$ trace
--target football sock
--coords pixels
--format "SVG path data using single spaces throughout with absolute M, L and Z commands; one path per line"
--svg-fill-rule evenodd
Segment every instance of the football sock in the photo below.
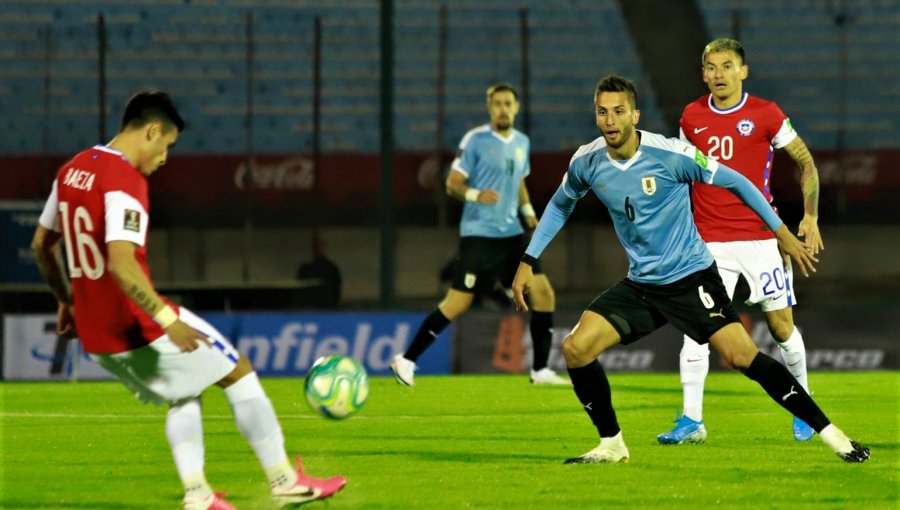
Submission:
M 204 499 L 212 495 L 212 489 L 205 478 L 204 469 L 204 448 L 200 399 L 194 398 L 177 405 L 171 406 L 167 414 L 165 429 L 179 476 L 185 489 L 186 496 Z
M 227 399 L 232 408 L 233 414 L 239 430 L 255 452 L 266 473 L 271 486 L 293 486 L 296 482 L 296 474 L 291 468 L 284 447 L 284 440 L 281 428 L 269 399 L 260 384 L 256 372 L 251 372 L 224 390 Z
M 545 312 L 533 311 L 531 315 L 530 324 L 530 329 L 533 347 L 533 370 L 537 371 L 547 367 L 550 349 L 552 344 L 553 312 Z
M 432 344 L 440 333 L 451 323 L 438 307 L 422 323 L 411 344 L 404 355 L 405 358 L 412 361 L 416 361 L 421 354 Z
M 613 437 L 621 431 L 611 401 L 611 390 L 604 370 L 598 361 L 594 360 L 586 366 L 578 368 L 567 368 L 569 373 L 576 395 L 597 429 L 601 438 L 608 437 Z
M 680 374 L 683 391 L 683 414 L 694 421 L 702 421 L 704 385 L 709 369 L 709 344 L 700 344 L 688 337 L 684 337 L 684 343 L 680 355 Z
M 795 326 L 792 332 L 788 339 L 784 342 L 775 342 L 781 349 L 781 353 L 788 370 L 808 393 L 809 391 L 806 364 L 806 355 L 805 346 L 801 334 Z
M 770 396 L 777 403 L 808 424 L 818 433 L 831 422 L 825 415 L 809 395 L 783 365 L 763 353 L 759 352 L 744 373 L 749 378 L 759 383 Z

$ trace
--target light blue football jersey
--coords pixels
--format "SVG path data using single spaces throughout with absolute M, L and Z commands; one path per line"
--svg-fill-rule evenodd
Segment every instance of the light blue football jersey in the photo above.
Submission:
M 695 147 L 680 140 L 644 131 L 637 131 L 641 137 L 638 152 L 628 161 L 618 161 L 611 158 L 604 138 L 600 137 L 579 149 L 571 159 L 568 171 L 544 214 L 526 253 L 536 259 L 561 227 L 574 207 L 576 201 L 592 190 L 610 212 L 618 238 L 625 249 L 629 262 L 628 278 L 637 282 L 651 284 L 671 283 L 710 266 L 714 260 L 696 229 L 690 209 L 690 183 L 696 181 L 728 188 L 737 194 L 775 231 L 782 223 L 759 191 L 743 176 L 707 157 Z
M 487 124 L 473 129 L 467 132 L 460 142 L 458 154 L 450 168 L 467 176 L 469 186 L 482 190 L 493 189 L 501 195 L 498 204 L 488 205 L 465 201 L 460 227 L 461 237 L 474 236 L 497 238 L 511 237 L 524 233 L 518 217 L 520 183 L 530 172 L 529 154 L 530 148 L 530 140 L 524 133 L 514 129 L 510 138 L 503 138 Z

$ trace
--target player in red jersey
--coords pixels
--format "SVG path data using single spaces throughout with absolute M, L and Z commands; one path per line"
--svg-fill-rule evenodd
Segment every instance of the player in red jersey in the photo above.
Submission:
M 799 166 L 805 213 L 797 231 L 815 256 L 824 247 L 817 223 L 819 187 L 818 174 L 810 152 L 793 128 L 789 119 L 775 103 L 752 96 L 743 91 L 742 81 L 749 76 L 742 45 L 734 39 L 721 38 L 711 42 L 705 47 L 702 57 L 702 77 L 711 92 L 685 107 L 680 123 L 681 137 L 705 153 L 743 174 L 772 202 L 770 186 L 774 149 L 784 149 Z M 808 393 L 805 347 L 800 332 L 794 325 L 791 307 L 795 304 L 790 260 L 780 254 L 775 236 L 758 217 L 731 192 L 703 184 L 695 184 L 692 193 L 695 224 L 715 258 L 722 278 L 731 298 L 739 276 L 743 275 L 750 289 L 748 304 L 759 304 L 764 312 L 769 330 L 779 346 L 788 369 Z M 684 397 L 684 409 L 672 431 L 658 435 L 659 442 L 665 444 L 699 443 L 705 440 L 707 433 L 702 417 L 703 385 L 709 368 L 709 348 L 686 336 L 680 358 L 680 368 Z M 809 440 L 815 432 L 809 425 L 794 416 L 793 433 L 798 442 Z
M 120 131 L 108 145 L 99 145 L 81 152 L 60 169 L 31 244 L 36 260 L 58 302 L 57 334 L 80 337 L 85 351 L 129 388 L 143 402 L 170 405 L 166 421 L 166 433 L 185 492 L 183 508 L 225 510 L 235 508 L 222 495 L 213 492 L 205 477 L 200 394 L 213 384 L 223 388 L 240 431 L 253 448 L 269 480 L 273 498 L 277 504 L 300 503 L 329 496 L 342 488 L 346 478 L 315 479 L 304 474 L 300 465 L 293 469 L 285 452 L 282 431 L 273 408 L 247 358 L 237 352 L 217 330 L 185 308 L 176 307 L 157 293 L 152 283 L 146 255 L 149 204 L 147 178 L 166 162 L 169 150 L 175 143 L 185 124 L 166 93 L 146 92 L 133 96 L 126 106 Z M 56 246 L 61 239 L 64 243 L 71 294 Z

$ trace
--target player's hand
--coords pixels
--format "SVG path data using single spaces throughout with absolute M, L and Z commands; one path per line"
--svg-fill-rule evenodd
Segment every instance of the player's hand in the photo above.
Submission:
M 500 199 L 500 195 L 497 191 L 490 189 L 482 190 L 478 197 L 477 203 L 487 205 L 493 205 L 498 203 Z
M 192 352 L 199 348 L 201 342 L 205 343 L 209 346 L 210 342 L 207 337 L 180 320 L 178 320 L 165 329 L 166 334 L 175 345 L 179 347 L 182 352 Z
M 77 334 L 74 317 L 74 308 L 72 304 L 59 302 L 58 304 L 56 330 L 56 334 L 61 337 L 68 338 L 75 338 Z
M 813 264 L 819 262 L 816 256 L 812 253 L 812 249 L 793 235 L 789 230 L 786 225 L 782 224 L 775 232 L 778 242 L 779 249 L 791 257 L 797 263 L 800 270 L 804 276 L 808 277 L 810 271 L 817 272 Z
M 518 311 L 524 312 L 528 312 L 528 306 L 525 300 L 524 295 L 530 291 L 531 284 L 533 277 L 533 271 L 532 266 L 521 261 L 514 278 L 512 286 L 514 302 L 515 306 Z
M 824 245 L 817 223 L 817 217 L 805 214 L 799 225 L 798 232 L 798 237 L 802 237 L 806 244 L 811 250 L 813 255 L 818 255 L 819 251 L 824 249 Z
M 530 230 L 534 230 L 537 226 L 538 222 L 538 218 L 535 216 L 524 216 L 524 220 L 526 228 Z

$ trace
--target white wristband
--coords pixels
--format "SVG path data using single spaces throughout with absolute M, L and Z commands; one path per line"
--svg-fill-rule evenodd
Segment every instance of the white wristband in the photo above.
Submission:
M 176 312 L 169 306 L 165 306 L 153 316 L 153 320 L 159 324 L 163 329 L 167 328 L 178 320 L 178 316 Z
M 523 216 L 528 217 L 536 217 L 536 213 L 531 203 L 527 203 L 520 206 L 520 212 Z
M 466 191 L 464 195 L 465 201 L 470 202 L 477 202 L 479 196 L 481 192 L 479 189 L 470 187 Z

